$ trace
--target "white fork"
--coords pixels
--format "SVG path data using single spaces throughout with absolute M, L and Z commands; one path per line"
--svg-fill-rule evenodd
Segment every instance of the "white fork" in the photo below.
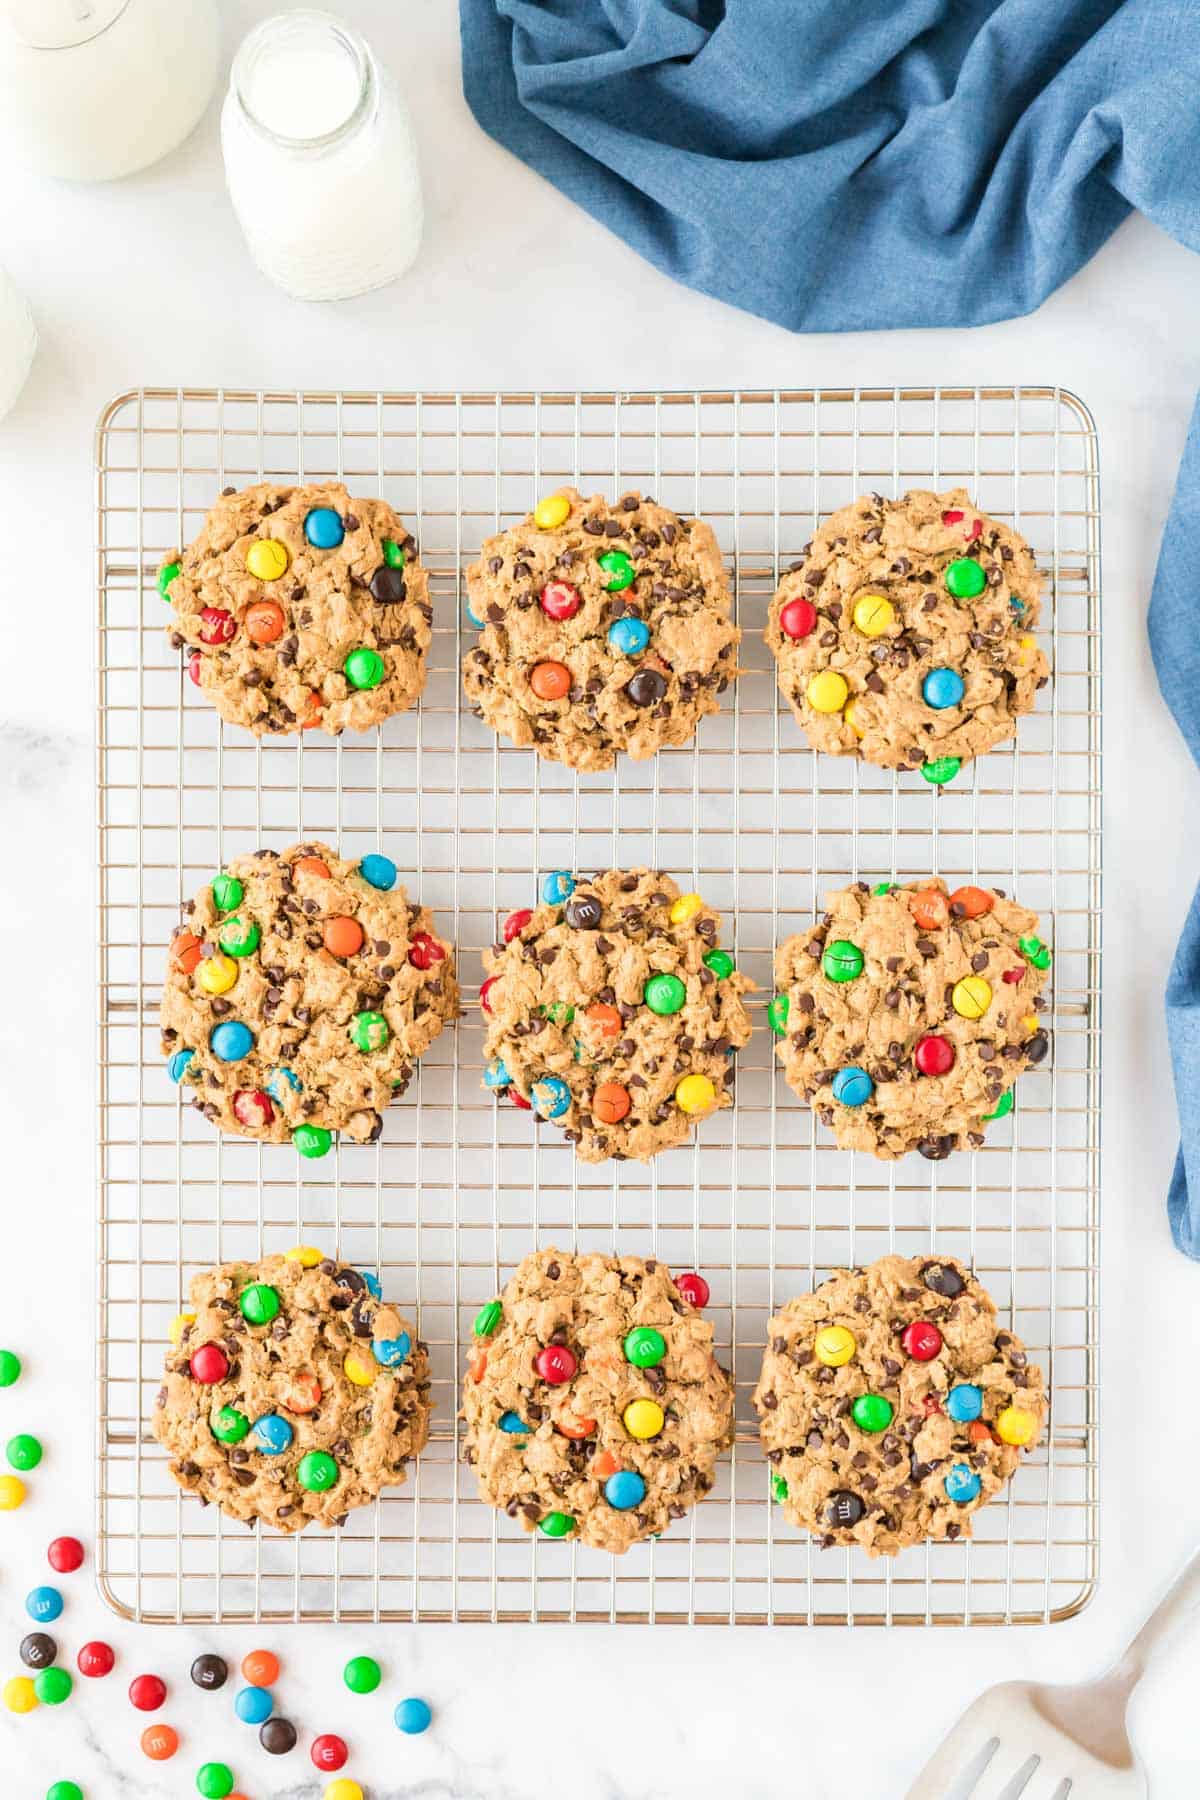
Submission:
M 989 1689 L 967 1709 L 908 1792 L 907 1800 L 1142 1800 L 1148 1791 L 1145 1772 L 1127 1734 L 1125 1720 L 1129 1697 L 1168 1637 L 1187 1621 L 1200 1618 L 1200 1551 L 1185 1568 L 1119 1660 L 1105 1675 L 1089 1683 L 1062 1686 L 1009 1681 Z

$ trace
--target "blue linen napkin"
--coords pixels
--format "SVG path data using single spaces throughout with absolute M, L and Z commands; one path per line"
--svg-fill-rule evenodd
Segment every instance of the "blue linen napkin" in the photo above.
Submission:
M 797 331 L 972 325 L 1029 312 L 1091 257 L 1133 207 L 1192 249 L 1200 248 L 1200 0 L 460 0 L 465 95 L 480 125 L 663 271 L 696 289 Z M 1189 632 L 1195 568 L 1200 567 L 1200 415 L 1198 409 L 1165 537 L 1151 608 L 1152 646 L 1164 694 L 1200 762 L 1200 643 Z M 1166 1002 L 1183 1136 L 1167 1206 L 1177 1245 L 1200 1259 L 1200 893 L 1196 896 L 1171 973 Z

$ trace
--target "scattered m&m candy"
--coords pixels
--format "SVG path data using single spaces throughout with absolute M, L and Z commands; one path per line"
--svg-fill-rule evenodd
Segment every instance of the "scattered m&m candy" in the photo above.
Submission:
M 703 959 L 705 965 L 719 980 L 724 979 L 733 974 L 735 967 L 734 958 L 727 952 L 719 948 L 706 953 Z
M 543 661 L 533 666 L 529 677 L 530 687 L 537 698 L 548 701 L 559 700 L 567 695 L 571 686 L 570 670 L 563 664 L 553 661 Z
M 34 1632 L 26 1635 L 21 1641 L 19 1648 L 19 1654 L 23 1663 L 36 1671 L 48 1667 L 55 1662 L 58 1653 L 57 1644 L 51 1636 L 42 1632 Z
M 64 1606 L 62 1595 L 56 1588 L 49 1586 L 40 1586 L 31 1590 L 26 1597 L 25 1606 L 29 1617 L 39 1623 L 52 1622 L 61 1615 Z
M 768 1004 L 767 1015 L 769 1026 L 775 1036 L 782 1036 L 786 1033 L 790 1010 L 790 996 L 786 993 L 775 994 Z
M 291 1445 L 294 1435 L 292 1426 L 276 1412 L 260 1416 L 253 1424 L 252 1431 L 257 1449 L 265 1455 L 278 1455 L 284 1453 Z
M 608 627 L 607 640 L 611 649 L 618 654 L 629 656 L 638 655 L 648 646 L 650 635 L 649 628 L 643 620 L 633 615 L 627 615 L 616 620 Z
M 240 1721 L 257 1727 L 270 1717 L 274 1710 L 273 1696 L 265 1687 L 249 1686 L 240 1690 L 235 1697 L 234 1706 L 235 1714 Z
M 344 1740 L 335 1734 L 325 1733 L 316 1737 L 310 1747 L 310 1757 L 315 1767 L 322 1772 L 334 1772 L 342 1768 L 348 1759 L 348 1748 Z
M 370 853 L 361 859 L 359 866 L 359 873 L 370 886 L 380 891 L 388 891 L 395 885 L 398 873 L 396 864 L 389 858 L 379 853 Z
M 661 1333 L 653 1327 L 636 1327 L 627 1333 L 623 1341 L 623 1351 L 626 1361 L 638 1368 L 653 1368 L 663 1361 L 666 1354 L 666 1343 Z
M 165 1683 L 157 1675 L 145 1674 L 135 1677 L 131 1683 L 128 1691 L 130 1702 L 136 1709 L 147 1712 L 156 1710 L 164 1703 L 167 1691 Z
M 70 1695 L 73 1689 L 73 1678 L 66 1669 L 52 1666 L 44 1670 L 35 1677 L 34 1684 L 35 1694 L 42 1704 L 54 1706 L 63 1703 Z
M 861 594 L 855 603 L 852 616 L 855 627 L 861 634 L 869 638 L 879 637 L 889 630 L 895 619 L 895 608 L 885 596 L 874 593 Z
M 844 678 L 835 671 L 825 670 L 814 675 L 808 683 L 805 691 L 808 704 L 818 713 L 829 714 L 840 712 L 844 706 L 849 694 L 848 686 Z
M 228 1359 L 220 1346 L 210 1343 L 199 1347 L 191 1356 L 189 1360 L 190 1373 L 195 1380 L 203 1385 L 216 1385 L 225 1379 L 229 1371 Z
M 364 940 L 363 928 L 356 919 L 345 915 L 339 915 L 326 920 L 321 936 L 324 947 L 332 956 L 342 959 L 355 955 L 362 947 Z
M 343 673 L 350 686 L 357 690 L 367 691 L 375 688 L 382 682 L 385 672 L 384 658 L 376 650 L 368 646 L 359 646 L 349 653 L 343 665 Z
M 182 1079 L 187 1068 L 194 1056 L 194 1051 L 190 1049 L 183 1049 L 172 1054 L 167 1063 L 167 1071 L 171 1080 L 178 1084 Z
M 996 1432 L 1004 1443 L 1017 1447 L 1029 1444 L 1036 1435 L 1038 1427 L 1037 1416 L 1023 1409 L 1010 1406 L 1002 1410 L 996 1420 Z
M 0 1479 L 0 1511 L 16 1510 L 24 1501 L 27 1493 L 24 1484 L 16 1475 L 2 1475 Z
M 360 1655 L 347 1662 L 343 1671 L 343 1678 L 346 1686 L 354 1693 L 363 1694 L 373 1692 L 380 1684 L 382 1677 L 382 1671 L 377 1661 L 367 1655 Z
M 966 1463 L 955 1463 L 945 1476 L 943 1484 L 947 1498 L 958 1504 L 966 1504 L 978 1497 L 981 1490 L 980 1476 Z
M 961 978 L 953 987 L 951 1001 L 954 1011 L 968 1020 L 977 1020 L 985 1015 L 992 1002 L 992 987 L 982 976 L 972 975 Z
M 228 1666 L 224 1658 L 215 1653 L 203 1653 L 193 1660 L 190 1670 L 190 1678 L 193 1684 L 205 1691 L 216 1691 L 223 1687 L 228 1677 Z
M 548 873 L 543 879 L 541 891 L 543 900 L 546 904 L 555 905 L 564 903 L 573 893 L 576 885 L 574 875 L 569 870 L 555 870 Z
M 84 1644 L 77 1654 L 76 1663 L 80 1673 L 89 1678 L 99 1678 L 110 1674 L 115 1664 L 115 1653 L 107 1643 L 97 1640 L 92 1640 Z
M 501 1302 L 497 1299 L 485 1304 L 477 1313 L 472 1326 L 473 1335 L 477 1337 L 489 1337 L 495 1333 L 501 1323 L 503 1314 Z
M 631 586 L 635 578 L 635 569 L 630 557 L 624 552 L 613 550 L 604 553 L 597 558 L 599 567 L 603 570 L 607 578 L 602 585 L 606 592 L 621 592 Z
M 323 1796 L 323 1800 L 364 1800 L 363 1790 L 357 1782 L 348 1778 L 340 1778 L 327 1787 Z
M 200 615 L 201 622 L 199 632 L 201 642 L 210 647 L 218 646 L 232 641 L 237 632 L 237 623 L 232 614 L 227 609 L 209 606 L 203 609 Z
M 647 1399 L 637 1399 L 627 1405 L 622 1415 L 624 1427 L 630 1436 L 639 1440 L 649 1440 L 659 1435 L 663 1428 L 665 1416 L 661 1407 L 654 1401 Z
M 255 1038 L 249 1027 L 240 1021 L 223 1021 L 214 1028 L 209 1037 L 209 1047 L 218 1060 L 225 1062 L 236 1062 L 244 1059 L 254 1047 Z
M 884 1396 L 872 1393 L 860 1395 L 854 1400 L 851 1411 L 853 1421 L 863 1433 L 876 1434 L 886 1431 L 894 1416 L 894 1408 Z
M 238 1303 L 242 1317 L 252 1326 L 263 1326 L 269 1323 L 279 1314 L 281 1303 L 278 1291 L 268 1283 L 252 1283 L 242 1290 Z
M 232 1772 L 226 1764 L 213 1762 L 204 1764 L 198 1771 L 196 1777 L 196 1787 L 203 1800 L 227 1800 L 232 1793 L 234 1780 Z
M 914 1062 L 919 1072 L 928 1077 L 944 1076 L 953 1068 L 956 1058 L 953 1046 L 948 1039 L 938 1034 L 927 1034 L 919 1039 L 914 1049 Z
M 874 1081 L 867 1071 L 856 1065 L 851 1065 L 836 1072 L 831 1085 L 831 1092 L 834 1099 L 844 1106 L 854 1107 L 864 1105 L 874 1093 Z
M 939 889 L 924 889 L 911 896 L 910 907 L 914 920 L 921 929 L 927 931 L 941 929 L 947 924 L 949 917 L 949 904 L 945 895 Z
M 21 1362 L 15 1353 L 5 1349 L 0 1349 L 0 1388 L 6 1388 L 14 1384 L 20 1376 L 21 1370 Z
M 643 989 L 643 1000 L 652 1012 L 660 1016 L 670 1016 L 680 1011 L 686 1002 L 686 988 L 684 982 L 676 975 L 664 972 L 654 973 L 647 981 Z
M 349 1035 L 356 1048 L 365 1055 L 385 1048 L 390 1038 L 390 1030 L 386 1019 L 382 1013 L 370 1011 L 356 1013 L 349 1028 Z
M 242 620 L 247 636 L 254 644 L 265 645 L 275 642 L 285 631 L 286 616 L 281 606 L 273 600 L 266 599 L 254 602 L 247 608 Z
M 953 755 L 928 760 L 921 766 L 920 773 L 927 782 L 935 786 L 946 785 L 956 777 L 961 768 L 961 759 Z
M 986 915 L 995 907 L 995 895 L 987 890 L 973 885 L 965 885 L 954 890 L 949 896 L 949 907 L 956 916 L 974 919 Z
M 563 1538 L 576 1528 L 574 1516 L 558 1511 L 552 1511 L 544 1516 L 538 1523 L 538 1529 L 546 1536 L 552 1538 Z
M 595 1119 L 602 1124 L 616 1124 L 627 1116 L 631 1108 L 631 1096 L 625 1087 L 615 1082 L 606 1082 L 597 1086 L 592 1095 L 592 1112 Z
M 296 1127 L 292 1135 L 293 1146 L 299 1154 L 307 1159 L 316 1159 L 324 1156 L 331 1149 L 332 1135 L 328 1128 L 307 1124 L 303 1124 Z
M 167 1760 L 176 1753 L 179 1743 L 178 1734 L 169 1724 L 157 1723 L 146 1728 L 141 1734 L 140 1746 L 144 1754 L 152 1760 L 158 1761 Z
M 2 1692 L 3 1703 L 9 1711 L 19 1714 L 31 1712 L 38 1703 L 37 1696 L 33 1680 L 29 1677 L 17 1676 L 5 1682 Z
M 396 1367 L 402 1365 L 408 1358 L 411 1352 L 411 1340 L 408 1332 L 401 1332 L 398 1337 L 391 1339 L 378 1339 L 373 1341 L 372 1352 L 378 1362 L 385 1367 Z
M 409 1735 L 416 1735 L 424 1732 L 429 1726 L 432 1720 L 432 1711 L 427 1702 L 419 1697 L 411 1696 L 400 1701 L 394 1711 L 393 1718 L 398 1729 Z
M 311 1450 L 302 1457 L 296 1469 L 296 1479 L 301 1488 L 308 1492 L 319 1493 L 327 1492 L 335 1486 L 339 1477 L 338 1465 L 332 1456 L 322 1450 Z
M 295 1746 L 298 1735 L 296 1728 L 289 1719 L 276 1715 L 260 1726 L 259 1741 L 268 1754 L 277 1755 L 288 1754 Z
M 268 1687 L 278 1679 L 280 1671 L 280 1664 L 275 1654 L 269 1650 L 257 1649 L 248 1653 L 243 1659 L 241 1666 L 241 1672 L 245 1680 L 253 1686 Z
M 624 691 L 631 703 L 640 708 L 648 708 L 656 705 L 663 700 L 667 690 L 667 684 L 663 674 L 656 668 L 643 665 L 626 685 Z
M 156 585 L 161 596 L 165 599 L 169 599 L 168 591 L 171 584 L 180 574 L 182 565 L 178 559 L 163 564 L 158 573 Z

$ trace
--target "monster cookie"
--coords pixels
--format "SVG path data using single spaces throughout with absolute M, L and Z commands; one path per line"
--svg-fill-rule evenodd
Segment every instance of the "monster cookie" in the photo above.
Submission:
M 701 717 L 718 709 L 719 696 L 737 673 L 736 654 L 741 632 L 733 622 L 723 560 L 713 532 L 701 519 L 686 520 L 634 492 L 611 504 L 566 489 L 543 500 L 521 524 L 484 542 L 480 559 L 467 572 L 470 613 L 482 636 L 464 661 L 464 687 L 481 718 L 518 746 L 532 745 L 542 757 L 584 770 L 611 768 L 618 751 L 643 760 L 665 745 L 681 745 L 693 736 Z
M 180 1486 L 242 1521 L 260 1520 L 290 1534 L 317 1522 L 326 1526 L 373 1499 L 383 1486 L 404 1481 L 406 1464 L 426 1443 L 430 1408 L 426 1347 L 396 1309 L 382 1302 L 378 1278 L 322 1257 L 318 1249 L 303 1247 L 254 1263 L 227 1263 L 192 1279 L 189 1310 L 176 1318 L 152 1422 L 155 1436 L 168 1452 L 170 1472 Z
M 711 1490 L 717 1457 L 732 1444 L 734 1399 L 731 1378 L 714 1358 L 712 1326 L 695 1310 L 708 1299 L 707 1284 L 694 1273 L 674 1279 L 663 1263 L 631 1256 L 572 1255 L 551 1248 L 526 1257 L 502 1293 L 478 1312 L 463 1394 L 464 1460 L 475 1467 L 483 1499 L 549 1538 L 573 1537 L 616 1554 L 667 1529 Z
M 192 1092 L 195 1105 L 222 1130 L 267 1142 L 291 1141 L 307 1158 L 325 1154 L 336 1130 L 360 1142 L 374 1141 L 382 1131 L 382 1109 L 406 1088 L 414 1062 L 459 1010 L 452 947 L 436 934 L 430 913 L 409 903 L 393 862 L 377 853 L 349 863 L 322 843 L 307 843 L 278 853 L 265 849 L 236 858 L 198 893 L 171 944 L 161 1012 L 162 1044 L 171 1077 Z
M 956 1147 L 983 1145 L 983 1125 L 1012 1110 L 1012 1083 L 1026 1067 L 1044 1060 L 1050 1043 L 1036 1012 L 1052 955 L 1037 933 L 1038 917 L 994 889 L 965 885 L 948 892 L 945 882 L 932 878 L 918 883 L 851 886 L 827 896 L 827 911 L 817 925 L 781 943 L 774 959 L 777 992 L 767 1011 L 788 1083 L 833 1130 L 839 1145 L 891 1160 L 916 1147 L 929 1160 L 942 1160 Z
M 172 552 L 159 571 L 158 588 L 173 608 L 170 642 L 187 654 L 191 678 L 211 699 L 222 717 L 255 733 L 284 733 L 316 727 L 335 735 L 347 728 L 361 732 L 414 704 L 425 683 L 425 657 L 432 637 L 428 581 L 410 534 L 386 501 L 353 499 L 340 483 L 290 488 L 264 483 L 239 491 L 227 488 L 209 513 L 199 537 L 183 552 Z
M 1041 1370 L 1030 1364 L 1019 1338 L 997 1327 L 995 1303 L 964 1266 L 949 1257 L 907 1259 L 890 1254 L 864 1269 L 840 1271 L 809 1295 L 790 1300 L 771 1321 L 755 1402 L 774 1492 L 788 1521 L 816 1533 L 824 1547 L 839 1544 L 888 1555 L 927 1539 L 952 1540 L 971 1536 L 973 1513 L 1004 1486 L 1040 1435 L 1047 1405 Z
M 664 874 L 637 869 L 602 873 L 591 880 L 558 870 L 544 878 L 542 905 L 512 913 L 503 926 L 503 940 L 483 956 L 488 975 L 479 992 L 487 1022 L 484 1085 L 561 1126 L 584 1162 L 622 1156 L 642 1160 L 686 1139 L 696 1119 L 730 1103 L 733 1054 L 751 1035 L 742 995 L 753 986 L 719 945 L 720 916 L 696 894 L 685 894 Z
M 852 754 L 887 768 L 916 769 L 933 785 L 951 780 L 964 762 L 1009 737 L 1048 677 L 1048 664 L 1033 635 L 1038 619 L 1040 577 L 1030 548 L 1016 532 L 980 513 L 962 489 L 943 494 L 915 490 L 894 501 L 871 495 L 839 510 L 818 531 L 780 583 L 771 606 L 766 637 L 777 663 L 779 686 L 814 748 L 833 754 Z

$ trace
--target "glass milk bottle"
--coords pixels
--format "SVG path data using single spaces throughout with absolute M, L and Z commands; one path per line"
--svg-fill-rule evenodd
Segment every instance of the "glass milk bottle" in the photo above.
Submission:
M 15 402 L 30 371 L 37 344 L 37 335 L 29 309 L 20 293 L 0 266 L 0 422 Z
M 252 255 L 261 271 L 291 295 L 308 301 L 344 298 L 382 286 L 403 274 L 418 253 L 423 217 L 419 171 L 409 117 L 396 85 L 358 33 L 328 14 L 304 9 L 268 18 L 247 36 L 236 54 L 222 117 L 222 137 L 229 193 Z
M 104 180 L 125 176 L 160 159 L 187 137 L 201 118 L 216 85 L 221 29 L 215 0 L 0 0 L 0 146 L 6 158 L 33 166 L 40 173 L 69 179 Z

